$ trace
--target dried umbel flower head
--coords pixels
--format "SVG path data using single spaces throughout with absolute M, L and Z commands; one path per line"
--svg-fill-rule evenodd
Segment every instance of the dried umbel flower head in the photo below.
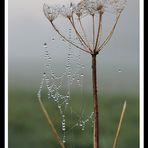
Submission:
M 116 14 L 117 13 L 121 13 L 125 7 L 127 2 L 127 0 L 108 0 L 109 2 L 109 6 L 110 4 L 113 8 Z
M 69 19 L 73 16 L 74 10 L 75 5 L 72 3 L 70 3 L 70 4 L 66 6 L 67 5 L 63 5 L 60 10 L 60 14 L 67 18 L 69 18 Z
M 126 4 L 126 0 L 81 0 L 81 1 L 75 4 L 74 3 L 70 3 L 67 5 L 58 6 L 54 7 L 49 7 L 48 5 L 44 4 L 43 9 L 45 15 L 50 22 L 52 26 L 59 35 L 66 41 L 76 47 L 88 53 L 93 54 L 98 54 L 104 47 L 109 41 L 111 38 L 115 29 L 121 13 L 123 9 L 124 9 Z M 54 21 L 59 15 L 64 17 L 67 18 L 70 24 L 74 31 L 79 43 L 79 45 L 73 41 L 71 41 L 57 28 L 55 23 L 53 23 L 53 19 Z M 104 15 L 105 12 L 115 12 L 116 16 L 115 21 L 111 30 L 107 37 L 106 37 L 103 42 L 101 35 L 102 37 L 102 19 Z M 90 41 L 88 39 L 85 28 L 83 27 L 83 23 L 81 20 L 82 16 L 88 16 L 88 15 L 92 17 L 92 33 Z M 98 19 L 98 24 L 95 24 L 95 21 L 97 17 Z M 76 20 L 78 24 L 76 26 Z M 97 27 L 97 31 L 95 31 L 96 29 Z
M 44 4 L 43 7 L 43 11 L 48 20 L 51 22 L 57 18 L 59 14 L 59 9 L 56 7 L 49 7 L 48 5 Z
M 85 3 L 79 2 L 74 8 L 74 12 L 78 18 L 79 18 L 85 14 L 86 14 Z
M 104 13 L 106 5 L 105 1 L 106 2 L 105 0 L 88 0 L 84 2 L 86 2 L 86 9 L 88 12 L 88 14 L 93 15 L 95 15 L 97 13 Z
M 64 5 L 60 7 L 51 7 L 45 4 L 44 3 L 43 9 L 45 16 L 49 19 L 47 20 L 51 21 L 55 20 L 58 16 L 60 14 L 65 17 L 70 19 L 73 15 L 74 14 L 79 18 L 85 14 L 86 15 L 94 15 L 100 13 L 102 13 L 103 14 L 106 10 L 111 8 L 113 12 L 117 13 L 121 13 L 124 8 L 125 8 L 127 0 L 81 0 L 78 4 L 71 3 L 68 5 Z

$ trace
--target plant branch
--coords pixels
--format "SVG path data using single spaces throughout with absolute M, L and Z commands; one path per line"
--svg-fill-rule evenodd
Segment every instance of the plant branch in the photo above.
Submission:
M 100 32 L 98 43 L 96 48 L 96 52 L 101 42 L 102 34 L 102 25 L 101 23 Z
M 126 102 L 125 100 L 123 107 L 120 118 L 117 130 L 113 144 L 112 148 L 116 148 L 118 137 L 119 139 L 119 135 L 120 133 L 121 127 L 125 113 L 126 109 Z
M 61 148 L 65 148 L 65 147 L 63 143 L 56 130 L 47 112 L 41 99 L 39 97 L 39 102 L 42 110 L 48 122 L 50 128 L 54 136 L 58 142 L 60 144 Z
M 80 41 L 83 45 L 85 47 L 86 45 L 86 49 L 87 47 L 90 51 L 89 47 L 82 37 L 77 30 L 75 26 L 73 16 L 71 21 L 71 19 L 69 19 L 69 20 L 76 34 Z
M 121 12 L 117 17 L 114 25 L 111 31 L 105 40 L 101 45 L 102 46 L 98 47 L 98 50 L 96 51 L 98 51 L 102 50 L 107 43 L 108 43 L 112 36 L 115 30 L 117 24 L 121 14 Z
M 74 43 L 69 40 L 63 35 L 60 33 L 60 32 L 53 23 L 52 21 L 51 24 L 55 30 L 63 39 L 77 48 L 88 53 L 91 53 L 89 51 L 82 48 L 78 46 Z
M 96 39 L 95 48 L 94 46 L 94 51 L 98 50 L 97 49 L 96 50 L 98 42 L 100 34 L 101 27 L 102 21 L 102 15 L 104 14 L 100 13 L 99 16 L 99 20 L 98 31 Z
M 78 18 L 80 26 L 84 35 L 86 41 L 89 47 L 89 49 L 91 49 L 90 44 L 88 40 L 83 26 L 80 18 Z M 91 50 L 90 51 L 91 53 Z
M 95 21 L 94 23 L 95 19 L 94 21 L 94 15 L 92 15 L 93 28 L 93 48 L 94 50 L 95 42 Z

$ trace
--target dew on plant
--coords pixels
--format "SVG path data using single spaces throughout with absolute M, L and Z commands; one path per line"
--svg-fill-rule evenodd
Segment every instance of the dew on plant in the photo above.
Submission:
M 119 19 L 122 12 L 126 4 L 126 0 L 83 0 L 75 4 L 71 2 L 66 5 L 52 7 L 45 4 L 43 6 L 43 11 L 50 24 L 53 28 L 55 32 L 59 35 L 61 40 L 67 43 L 66 50 L 67 48 L 67 56 L 65 57 L 66 63 L 62 73 L 59 76 L 56 72 L 53 62 L 54 60 L 51 55 L 53 49 L 47 47 L 47 43 L 44 43 L 44 58 L 45 56 L 44 65 L 44 70 L 43 75 L 41 79 L 41 84 L 38 91 L 38 98 L 41 99 L 42 98 L 41 93 L 43 87 L 43 83 L 47 87 L 49 103 L 54 102 L 58 111 L 60 115 L 60 122 L 62 134 L 62 139 L 58 138 L 58 141 L 63 141 L 63 143 L 67 143 L 69 138 L 69 133 L 76 128 L 80 131 L 84 133 L 89 126 L 93 127 L 94 137 L 94 148 L 99 148 L 99 126 L 97 125 L 99 122 L 98 96 L 97 91 L 97 70 L 96 68 L 97 64 L 96 59 L 98 54 L 103 50 L 106 45 L 110 40 L 114 32 Z M 84 113 L 86 113 L 87 106 L 84 107 L 84 92 L 85 70 L 85 65 L 82 61 L 81 57 L 83 52 L 84 52 L 90 55 L 92 60 L 92 81 L 93 105 L 92 110 L 94 111 L 89 111 L 89 115 Z M 104 39 L 102 39 L 103 29 L 103 18 L 106 12 L 110 11 L 114 12 L 115 19 L 113 23 L 110 31 Z M 81 93 L 80 100 L 76 103 L 79 107 L 79 111 L 75 111 L 75 109 L 73 106 L 74 99 L 72 93 L 72 88 L 74 84 Z M 67 27 L 65 31 L 61 31 L 62 27 L 58 27 L 55 20 L 59 18 L 61 17 L 69 22 L 71 27 Z M 85 17 L 92 20 L 91 25 L 92 25 L 91 34 L 87 34 L 82 21 Z M 73 123 L 69 123 L 67 119 L 70 112 L 70 118 L 74 117 L 78 119 Z M 53 45 L 55 42 L 55 37 L 56 36 L 52 37 Z M 123 69 L 118 69 L 118 72 L 121 73 Z M 57 135 L 54 129 L 54 135 L 58 136 Z M 64 148 L 63 144 L 59 143 Z M 75 48 L 79 49 L 81 50 L 75 50 Z M 96 21 L 98 22 L 96 25 Z M 67 32 L 64 34 L 63 32 Z

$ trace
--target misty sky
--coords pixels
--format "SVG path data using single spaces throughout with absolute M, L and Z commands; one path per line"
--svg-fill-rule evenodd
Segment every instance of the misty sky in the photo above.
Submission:
M 42 57 L 43 43 L 46 42 L 49 44 L 52 49 L 58 49 L 65 48 L 65 44 L 57 45 L 59 44 L 53 44 L 51 40 L 52 37 L 56 37 L 55 33 L 48 22 L 43 13 L 42 8 L 43 3 L 47 1 L 43 0 L 9 0 L 9 9 L 8 7 L 9 13 L 8 20 L 9 28 L 9 45 L 8 49 L 9 53 L 9 81 L 11 85 L 16 85 L 20 86 L 23 85 L 27 86 L 31 79 L 33 84 L 38 85 L 42 71 Z M 118 68 L 124 69 L 123 70 L 122 78 L 125 84 L 124 89 L 130 89 L 136 91 L 138 90 L 138 84 L 139 52 L 139 0 L 128 0 L 127 6 L 122 15 L 119 22 L 113 37 L 110 42 L 101 53 L 98 58 L 98 62 L 99 64 L 98 69 L 102 71 L 99 73 L 102 78 L 102 86 L 106 87 L 105 86 L 108 82 L 112 83 L 116 80 L 114 76 L 115 72 Z M 65 54 L 61 54 L 61 51 L 56 50 L 56 56 L 54 60 L 58 63 L 64 59 Z M 63 3 L 67 0 L 49 0 L 47 4 L 57 4 L 57 2 Z M 84 55 L 82 57 L 85 64 L 89 66 L 89 60 L 86 59 L 90 57 Z M 110 21 L 107 17 L 104 21 L 106 25 L 110 24 Z M 111 71 L 109 76 L 108 71 Z M 63 24 L 61 20 L 61 25 Z

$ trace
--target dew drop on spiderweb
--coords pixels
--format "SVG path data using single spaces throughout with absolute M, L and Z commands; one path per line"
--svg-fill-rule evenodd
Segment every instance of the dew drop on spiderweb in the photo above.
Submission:
M 85 76 L 83 75 L 85 74 L 81 73 L 81 77 Z
M 44 48 L 47 48 L 47 43 L 44 43 L 43 47 L 44 45 Z
M 63 139 L 63 143 L 66 143 L 65 139 L 64 141 Z
M 118 69 L 118 73 L 122 73 L 124 71 L 122 69 Z
M 82 69 L 86 68 L 84 67 L 86 66 L 82 65 Z

